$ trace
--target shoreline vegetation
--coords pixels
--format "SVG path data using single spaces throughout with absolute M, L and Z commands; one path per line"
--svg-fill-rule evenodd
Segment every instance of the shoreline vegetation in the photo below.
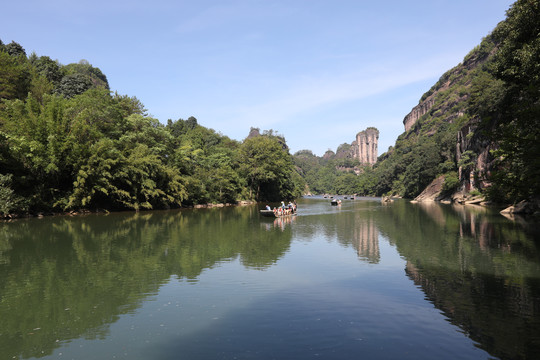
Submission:
M 18 219 L 35 218 L 39 218 L 53 216 L 82 216 L 90 214 L 108 214 L 114 212 L 136 212 L 133 210 L 124 210 L 110 211 L 106 209 L 81 209 L 77 210 L 73 210 L 64 212 L 42 212 L 33 214 L 27 213 L 18 213 L 3 215 L 0 216 L 0 221 L 9 221 Z M 237 206 L 246 206 L 256 204 L 261 202 L 243 200 L 235 203 L 217 203 L 199 204 L 175 208 L 175 210 L 190 209 L 198 209 L 219 208 Z M 172 209 L 149 209 L 145 210 L 140 210 L 145 212 L 147 211 L 162 210 L 160 211 L 172 210 Z
M 408 201 L 413 204 L 418 203 L 426 203 L 433 202 L 447 205 L 478 206 L 498 209 L 502 215 L 515 215 L 540 217 L 540 204 L 526 201 L 522 201 L 516 204 L 510 204 L 496 203 L 488 201 L 483 197 L 474 196 L 464 197 L 457 201 L 450 199 L 445 199 L 435 200 L 431 199 L 425 200 L 407 199 L 397 196 L 373 196 L 380 199 L 382 203 L 388 204 L 400 199 Z M 90 214 L 106 214 L 116 212 L 146 212 L 155 210 L 160 211 L 190 209 L 199 209 L 220 208 L 238 206 L 245 206 L 264 203 L 264 201 L 240 200 L 240 201 L 228 203 L 211 203 L 187 205 L 175 208 L 163 209 L 152 209 L 132 210 L 128 209 L 118 210 L 96 209 L 80 209 L 67 211 L 57 212 L 52 211 L 48 212 L 0 214 L 0 222 L 19 219 L 34 218 L 39 218 L 51 216 L 82 216 Z M 315 195 L 302 195 L 311 197 Z
M 237 199 L 249 201 L 269 201 L 299 197 L 305 184 L 296 171 L 284 137 L 271 130 L 261 132 L 252 130 L 244 141 L 236 141 L 199 124 L 196 118 L 168 120 L 166 125 L 147 115 L 147 111 L 137 98 L 111 93 L 106 76 L 98 69 L 83 60 L 76 64 L 62 65 L 46 56 L 27 55 L 23 47 L 15 42 L 5 45 L 0 41 L 0 126 L 0 217 L 28 214 L 63 213 L 77 212 L 81 209 L 132 210 L 170 209 L 209 204 L 237 203 Z
M 399 199 L 408 201 L 413 204 L 420 203 L 427 203 L 432 202 L 447 205 L 456 205 L 491 208 L 498 210 L 500 214 L 514 221 L 516 216 L 522 216 L 526 218 L 533 217 L 540 217 L 540 204 L 526 201 L 522 201 L 516 204 L 507 204 L 495 203 L 488 201 L 482 196 L 471 196 L 463 197 L 456 201 L 455 199 L 439 199 L 441 200 L 427 199 L 420 200 L 412 199 L 406 199 L 396 196 L 384 196 L 379 197 L 382 204 L 389 204 Z M 132 210 L 122 210 L 110 211 L 106 209 L 80 209 L 61 212 L 41 212 L 32 214 L 26 213 L 0 214 L 0 222 L 31 218 L 39 218 L 53 216 L 82 216 L 90 214 L 108 214 L 114 212 L 140 212 Z M 238 206 L 245 206 L 265 203 L 261 201 L 240 200 L 240 201 L 229 203 L 217 203 L 197 204 L 175 208 L 174 210 L 191 209 L 199 209 L 220 208 Z M 174 209 L 146 209 L 140 211 L 145 212 L 156 210 L 166 211 Z M 310 194 L 305 196 L 311 197 L 314 195 Z
M 507 17 L 466 56 L 461 64 L 443 74 L 437 83 L 423 95 L 418 104 L 404 120 L 406 130 L 374 164 L 363 164 L 350 152 L 351 144 L 344 144 L 318 158 L 308 149 L 291 154 L 284 137 L 273 130 L 251 129 L 245 140 L 237 141 L 199 124 L 196 118 L 169 120 L 165 124 L 151 117 L 138 98 L 111 92 L 106 75 L 85 60 L 65 65 L 46 56 L 28 55 L 23 47 L 14 41 L 6 45 L 0 40 L 0 196 L 0 219 L 31 214 L 74 214 L 93 209 L 108 211 L 137 211 L 209 206 L 213 204 L 234 204 L 238 199 L 259 202 L 298 198 L 304 194 L 357 194 L 361 196 L 398 197 L 417 201 L 430 200 L 463 203 L 469 202 L 513 205 L 512 212 L 539 214 L 540 204 L 540 128 L 537 123 L 540 116 L 540 0 L 517 0 L 507 12 Z

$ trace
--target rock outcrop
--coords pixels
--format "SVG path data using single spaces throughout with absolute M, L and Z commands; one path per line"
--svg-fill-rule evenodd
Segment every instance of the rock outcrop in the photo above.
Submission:
M 353 155 L 353 157 L 359 160 L 361 164 L 367 164 L 372 165 L 376 163 L 378 155 L 378 144 L 379 132 L 376 128 L 370 127 L 365 130 L 360 132 L 356 136 L 356 141 L 353 142 L 351 146 Z
M 481 72 L 481 68 L 496 50 L 496 45 L 487 40 L 484 44 L 467 55 L 462 63 L 446 72 L 430 90 L 423 95 L 418 104 L 404 117 L 403 122 L 405 130 L 403 137 L 413 143 L 419 143 L 419 138 L 428 139 L 434 136 L 438 136 L 435 141 L 441 146 L 438 150 L 444 160 L 448 164 L 455 162 L 457 166 L 457 174 L 453 175 L 449 167 L 447 173 L 451 178 L 457 177 L 459 185 L 455 192 L 460 196 L 451 196 L 451 201 L 463 203 L 471 200 L 468 195 L 473 191 L 482 191 L 490 186 L 489 180 L 494 161 L 492 150 L 496 149 L 496 145 L 490 137 L 485 136 L 485 132 L 492 129 L 477 129 L 481 122 L 479 116 L 472 116 L 468 110 L 473 81 Z M 443 197 L 440 192 L 444 183 L 443 178 L 437 178 L 414 200 L 419 201 L 441 201 Z M 455 156 L 453 159 L 450 139 L 451 135 L 455 136 Z
M 289 149 L 287 145 L 284 137 L 273 130 L 263 130 L 263 131 L 262 135 L 259 128 L 257 128 L 251 127 L 248 135 L 245 140 L 261 136 L 265 136 L 273 138 L 277 140 L 285 151 L 289 151 Z
M 365 130 L 357 133 L 356 138 L 351 144 L 345 143 L 339 146 L 335 153 L 329 149 L 323 156 L 323 159 L 358 159 L 361 165 L 372 165 L 376 163 L 378 158 L 378 148 L 379 130 L 373 127 L 369 127 Z M 346 169 L 350 171 L 350 168 Z
M 444 176 L 439 176 L 438 178 L 434 179 L 428 187 L 419 195 L 412 201 L 416 202 L 420 202 L 433 201 L 441 200 L 441 194 L 444 183 Z
M 536 201 L 522 201 L 505 209 L 500 212 L 502 214 L 522 214 L 529 215 L 533 214 L 540 215 L 540 200 L 537 199 Z
M 465 126 L 457 133 L 456 154 L 456 163 L 459 164 L 458 169 L 458 177 L 462 185 L 460 190 L 464 192 L 469 192 L 473 190 L 482 190 L 487 188 L 492 185 L 489 180 L 490 170 L 494 163 L 495 159 L 492 154 L 492 150 L 496 149 L 496 145 L 480 133 L 475 135 L 476 124 L 470 123 Z M 464 157 L 470 157 L 471 166 L 464 166 Z
M 413 108 L 410 113 L 405 116 L 403 121 L 405 132 L 409 132 L 420 118 L 429 112 L 435 113 L 438 110 L 441 114 L 446 112 L 457 104 L 466 101 L 468 96 L 464 94 L 457 94 L 451 100 L 444 103 L 440 103 L 435 107 L 438 94 L 446 91 L 470 71 L 483 64 L 486 60 L 489 54 L 495 53 L 495 49 L 490 53 L 472 53 L 465 58 L 463 63 L 446 72 L 432 88 L 423 96 L 418 105 Z M 460 111 L 449 116 L 445 115 L 446 121 L 451 122 L 463 115 Z
M 410 113 L 405 116 L 403 123 L 405 128 L 405 132 L 408 132 L 420 117 L 427 113 L 433 106 L 435 102 L 434 95 L 433 94 L 427 98 L 412 109 Z

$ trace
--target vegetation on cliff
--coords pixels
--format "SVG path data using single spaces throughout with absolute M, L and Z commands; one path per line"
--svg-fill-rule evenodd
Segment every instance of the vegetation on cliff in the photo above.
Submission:
M 412 198 L 416 197 L 436 178 L 444 176 L 443 196 L 449 196 L 457 191 L 466 193 L 471 191 L 484 192 L 487 197 L 497 202 L 516 202 L 523 199 L 530 199 L 540 194 L 540 25 L 540 0 L 519 0 L 507 11 L 507 19 L 499 24 L 493 32 L 465 57 L 463 63 L 446 72 L 432 88 L 421 97 L 419 105 L 425 111 L 406 132 L 399 136 L 394 147 L 380 157 L 372 169 L 365 169 L 345 192 L 379 196 L 389 194 Z M 303 170 L 308 184 L 314 192 L 342 192 L 337 186 L 320 186 L 321 177 L 331 178 L 326 173 L 333 173 L 336 180 L 350 176 L 345 173 L 337 173 L 338 164 L 325 162 L 321 159 L 309 159 L 307 152 L 300 152 L 295 155 L 295 161 Z M 311 173 L 321 173 L 320 178 L 310 177 Z
M 540 195 L 540 0 L 521 0 L 516 2 L 508 12 L 508 18 L 497 27 L 492 36 L 499 45 L 499 50 L 495 56 L 491 72 L 494 80 L 489 90 L 498 94 L 490 111 L 488 106 L 479 109 L 478 113 L 485 120 L 484 129 L 494 129 L 493 137 L 499 146 L 496 152 L 497 162 L 493 175 L 493 185 L 488 192 L 493 198 L 512 199 L 525 199 Z
M 83 60 L 76 64 L 62 65 L 46 56 L 27 55 L 22 46 L 15 42 L 5 45 L 0 41 L 0 216 L 12 213 L 29 212 L 65 211 L 83 209 L 133 210 L 166 208 L 205 203 L 230 203 L 239 200 L 274 200 L 298 196 L 303 188 L 302 179 L 297 176 L 283 138 L 275 136 L 270 132 L 240 143 L 198 124 L 195 118 L 171 120 L 165 125 L 148 115 L 138 98 L 111 93 L 106 76 L 98 69 Z M 252 166 L 253 155 L 256 159 L 258 167 Z

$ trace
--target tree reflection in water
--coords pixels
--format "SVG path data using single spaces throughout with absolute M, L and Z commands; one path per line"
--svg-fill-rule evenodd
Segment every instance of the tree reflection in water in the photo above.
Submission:
M 540 353 L 540 253 L 539 244 L 533 240 L 538 238 L 538 228 L 533 224 L 510 222 L 493 210 L 477 206 L 457 206 L 428 203 L 411 204 L 406 202 L 398 202 L 389 211 L 392 216 L 380 218 L 378 223 L 383 231 L 396 246 L 399 252 L 407 261 L 405 272 L 424 292 L 429 300 L 449 317 L 452 323 L 462 328 L 467 335 L 492 355 L 505 359 L 527 359 L 537 357 Z
M 161 285 L 167 282 L 172 276 L 194 282 L 202 271 L 220 262 L 237 259 L 247 268 L 263 269 L 272 265 L 286 252 L 290 244 L 290 234 L 273 234 L 256 227 L 244 226 L 257 214 L 252 206 L 235 208 L 117 214 L 18 220 L 10 223 L 0 223 L 0 348 L 6 358 L 18 357 L 27 358 L 47 355 L 64 342 L 81 337 L 89 339 L 103 339 L 107 336 L 109 325 L 117 320 L 121 314 L 134 313 L 145 299 L 157 293 Z
M 160 288 L 174 277 L 181 281 L 197 283 L 202 272 L 223 263 L 236 261 L 247 269 L 264 270 L 276 265 L 290 249 L 293 241 L 310 242 L 320 239 L 354 250 L 359 260 L 373 266 L 381 263 L 381 241 L 386 241 L 395 248 L 404 262 L 404 272 L 424 293 L 426 298 L 484 350 L 499 358 L 535 358 L 540 352 L 540 255 L 537 223 L 508 221 L 496 212 L 484 208 L 431 204 L 413 204 L 399 200 L 384 206 L 378 201 L 347 201 L 337 210 L 327 204 L 304 200 L 297 216 L 274 219 L 261 219 L 256 206 L 230 208 L 101 215 L 22 220 L 0 225 L 0 348 L 8 358 L 40 357 L 52 354 L 55 349 L 76 338 L 106 339 L 111 325 L 124 314 L 136 313 L 142 303 L 159 292 Z M 326 263 L 332 265 L 333 258 L 326 258 Z

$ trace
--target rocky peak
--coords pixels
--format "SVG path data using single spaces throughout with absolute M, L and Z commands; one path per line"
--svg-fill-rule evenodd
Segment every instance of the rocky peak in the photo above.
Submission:
M 250 130 L 249 135 L 248 133 L 247 139 L 248 139 L 260 136 L 260 129 L 258 128 L 251 127 Z
M 378 143 L 379 133 L 378 129 L 373 127 L 369 127 L 365 130 L 360 132 L 356 135 L 356 141 L 352 144 L 353 152 L 353 157 L 358 159 L 361 164 L 367 164 L 372 165 L 376 163 L 378 155 Z
M 345 159 L 349 158 L 358 159 L 362 165 L 372 165 L 376 163 L 378 156 L 378 146 L 379 130 L 373 127 L 368 127 L 367 129 L 356 134 L 355 140 L 350 144 L 347 143 L 340 145 L 335 153 L 329 150 L 324 154 L 323 158 L 329 159 L 330 158 Z

